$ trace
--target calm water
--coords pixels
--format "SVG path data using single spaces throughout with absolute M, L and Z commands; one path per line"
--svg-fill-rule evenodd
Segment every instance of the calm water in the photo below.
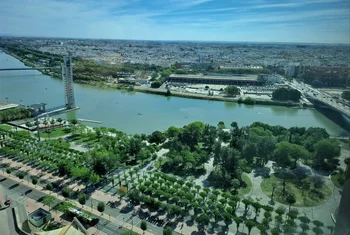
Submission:
M 228 127 L 233 120 L 242 125 L 248 125 L 254 122 L 259 121 L 274 125 L 280 125 L 288 127 L 295 126 L 316 126 L 326 128 L 331 135 L 340 135 L 344 130 L 316 110 L 303 110 L 272 106 L 248 106 L 235 103 L 199 100 L 174 97 L 167 97 L 149 94 L 124 92 L 113 89 L 103 89 L 86 85 L 74 84 L 76 104 L 81 108 L 76 113 L 77 118 L 89 119 L 102 121 L 103 126 L 112 127 L 130 133 L 150 133 L 156 130 L 166 130 L 170 125 L 181 126 L 197 120 L 214 125 L 223 120 Z M 53 79 L 36 71 L 5 71 L 0 73 L 0 100 L 5 101 L 7 96 L 10 103 L 22 103 L 26 105 L 43 102 L 47 104 L 48 108 L 64 104 L 63 85 L 61 80 Z M 0 52 L 0 68 L 15 68 L 26 67 L 19 60 Z

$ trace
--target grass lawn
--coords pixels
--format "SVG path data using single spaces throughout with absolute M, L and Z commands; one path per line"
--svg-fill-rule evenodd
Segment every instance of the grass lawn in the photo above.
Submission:
M 242 179 L 245 183 L 246 181 L 247 187 L 243 188 L 240 188 L 238 191 L 238 196 L 241 196 L 249 193 L 252 189 L 252 183 L 247 174 L 243 173 L 242 178 Z
M 343 185 L 339 182 L 339 179 L 344 178 L 344 174 L 336 173 L 338 174 L 332 174 L 331 179 L 333 183 L 337 188 L 342 189 Z
M 47 138 L 60 137 L 68 134 L 72 131 L 68 128 L 58 128 L 54 130 L 50 133 L 50 136 L 48 133 L 44 132 L 40 132 L 40 136 L 44 138 Z
M 332 193 L 330 189 L 325 185 L 315 193 L 311 191 L 304 192 L 305 196 L 302 196 L 301 190 L 297 188 L 293 183 L 288 183 L 286 187 L 286 191 L 294 193 L 296 198 L 296 202 L 293 206 L 307 207 L 312 206 L 319 205 L 325 202 L 325 200 L 329 199 Z M 275 183 L 278 185 L 275 191 L 274 198 L 275 201 L 288 205 L 285 199 L 281 196 L 281 192 L 282 188 L 280 180 L 273 174 L 268 178 L 263 180 L 261 184 L 261 189 L 267 196 L 271 198 L 272 188 L 272 184 Z M 310 187 L 313 189 L 313 186 Z
M 8 131 L 12 129 L 12 126 L 4 125 L 0 125 L 0 129 L 3 130 Z

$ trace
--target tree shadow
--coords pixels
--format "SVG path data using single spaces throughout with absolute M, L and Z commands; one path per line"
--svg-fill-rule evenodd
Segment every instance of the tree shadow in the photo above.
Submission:
M 265 179 L 265 178 L 269 178 L 270 173 L 271 169 L 269 167 L 265 167 L 265 166 L 263 167 L 255 168 L 254 171 L 254 177 L 258 177 L 260 176 Z
M 13 185 L 9 187 L 9 189 L 13 189 L 19 186 L 19 184 L 17 183 L 15 184 L 13 184 Z

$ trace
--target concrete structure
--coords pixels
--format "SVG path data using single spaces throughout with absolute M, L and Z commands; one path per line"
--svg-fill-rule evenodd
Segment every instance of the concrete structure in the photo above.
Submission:
M 72 222 L 64 227 L 59 229 L 54 230 L 45 232 L 35 232 L 34 235 L 89 235 L 89 233 L 79 221 L 78 219 L 74 218 L 73 222 Z
M 339 207 L 338 216 L 337 214 L 335 229 L 334 234 L 337 235 L 349 235 L 350 233 L 350 171 L 349 166 L 348 164 L 346 171 L 345 170 L 346 181 L 343 186 L 343 189 L 341 201 Z
M 62 64 L 62 78 L 64 82 L 65 98 L 65 104 L 67 108 L 68 109 L 72 109 L 76 108 L 75 103 L 73 85 L 73 81 L 72 62 L 72 58 L 70 52 L 68 56 L 64 56 L 64 61 Z
M 226 75 L 191 75 L 171 74 L 167 80 L 168 82 L 185 83 L 198 83 L 207 84 L 228 85 L 261 85 L 261 83 L 258 79 L 258 75 L 254 75 L 242 74 L 243 75 L 238 74 L 230 76 Z
M 13 104 L 5 102 L 0 101 L 0 111 L 6 110 L 9 109 L 15 108 L 19 106 L 18 104 Z
M 297 77 L 299 75 L 300 69 L 300 63 L 292 63 L 288 64 L 288 65 L 285 70 L 285 74 L 288 76 L 293 77 Z
M 282 83 L 282 77 L 280 75 L 274 74 L 262 74 L 258 75 L 258 81 L 262 81 L 267 85 L 269 85 L 277 83 Z
M 51 213 L 41 208 L 38 209 L 28 215 L 28 219 L 30 223 L 36 227 L 40 227 L 42 226 L 52 219 Z

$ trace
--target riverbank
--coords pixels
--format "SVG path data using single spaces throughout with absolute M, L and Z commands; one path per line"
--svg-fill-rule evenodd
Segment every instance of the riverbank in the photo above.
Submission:
M 92 81 L 78 80 L 74 80 L 75 83 L 83 84 L 87 84 L 101 88 L 113 88 L 121 90 L 133 91 L 145 93 L 158 95 L 167 96 L 167 91 L 157 88 L 148 88 L 136 86 L 132 86 L 123 84 L 115 84 L 107 83 L 103 81 Z M 171 96 L 186 98 L 193 99 L 207 100 L 227 102 L 238 102 L 239 98 L 235 98 L 218 96 L 211 96 L 193 93 L 187 93 L 181 92 L 171 91 Z M 261 105 L 265 105 L 282 106 L 296 108 L 313 108 L 313 105 L 308 104 L 304 107 L 301 107 L 299 103 L 291 102 L 285 102 L 273 100 L 255 99 L 254 98 L 255 104 Z M 36 67 L 33 63 L 27 61 L 26 62 L 24 58 L 20 57 L 13 53 L 3 49 L 3 52 L 13 57 L 14 57 L 22 62 L 27 66 Z M 46 75 L 54 78 L 61 79 L 61 77 L 56 74 L 53 75 L 52 73 L 42 70 L 37 70 Z M 252 104 L 246 104 L 249 105 L 254 105 Z

